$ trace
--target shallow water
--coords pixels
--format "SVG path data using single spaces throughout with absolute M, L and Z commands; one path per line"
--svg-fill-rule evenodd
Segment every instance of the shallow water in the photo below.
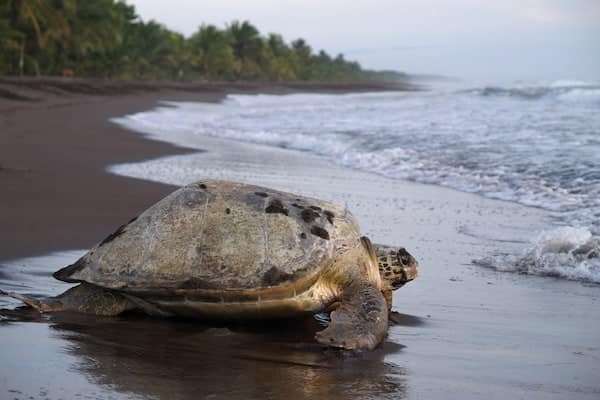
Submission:
M 33 398 L 63 399 L 82 398 L 100 399 L 133 398 L 180 399 L 211 398 L 244 399 L 254 398 L 269 399 L 339 398 L 360 399 L 370 397 L 381 399 L 406 397 L 406 371 L 401 367 L 384 359 L 391 354 L 401 352 L 403 345 L 389 342 L 373 352 L 341 352 L 318 345 L 313 339 L 314 333 L 323 328 L 314 318 L 246 323 L 208 322 L 158 319 L 132 313 L 115 319 L 66 313 L 42 316 L 35 312 L 15 309 L 19 304 L 11 298 L 0 297 L 0 356 L 0 398 L 28 399 Z M 52 280 L 49 275 L 55 266 L 70 264 L 82 253 L 75 251 L 30 258 L 0 265 L 4 275 L 0 280 L 0 287 L 35 296 L 53 296 L 69 286 Z M 419 324 L 419 318 L 398 314 L 397 319 L 408 325 Z
M 384 361 L 384 355 L 400 350 L 389 345 L 372 353 L 348 354 L 327 350 L 293 337 L 290 325 L 261 326 L 260 335 L 249 332 L 235 332 L 226 328 L 209 327 L 195 322 L 167 321 L 131 316 L 121 319 L 102 319 L 72 315 L 53 316 L 45 323 L 22 323 L 0 326 L 3 341 L 0 392 L 0 396 L 12 396 L 17 399 L 38 398 L 152 398 L 161 399 L 226 398 L 230 399 L 277 398 L 303 399 L 315 397 L 333 399 L 339 398 L 360 399 L 366 395 L 383 399 L 406 397 L 406 382 L 403 369 Z

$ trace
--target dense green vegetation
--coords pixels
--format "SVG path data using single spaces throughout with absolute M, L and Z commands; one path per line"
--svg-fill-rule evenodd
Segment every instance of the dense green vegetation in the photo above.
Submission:
M 333 58 L 324 51 L 314 52 L 302 38 L 288 43 L 278 34 L 262 35 L 251 23 L 235 21 L 222 29 L 212 25 L 201 25 L 189 39 L 154 21 L 144 22 L 137 15 L 134 7 L 122 1 L 108 0 L 0 0 L 0 74 L 17 75 L 58 75 L 133 79 L 234 80 L 292 81 L 297 80 L 328 81 L 387 80 L 398 79 L 401 75 L 390 71 L 380 72 L 363 70 L 357 62 L 347 61 L 341 54 Z

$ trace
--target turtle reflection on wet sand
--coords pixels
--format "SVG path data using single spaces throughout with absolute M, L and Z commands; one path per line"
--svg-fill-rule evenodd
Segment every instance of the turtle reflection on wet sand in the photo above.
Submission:
M 182 187 L 118 229 L 73 264 L 55 272 L 54 278 L 79 285 L 54 298 L 37 299 L 13 293 L 8 294 L 43 312 L 73 311 L 106 316 L 117 315 L 127 310 L 138 309 L 150 315 L 166 317 L 177 316 L 194 318 L 243 319 L 289 317 L 331 311 L 330 321 L 325 329 L 316 333 L 315 340 L 329 346 L 351 349 L 374 349 L 386 335 L 392 302 L 392 292 L 417 276 L 417 261 L 403 248 L 373 245 L 367 237 L 361 237 L 357 220 L 346 210 L 327 202 L 256 186 L 226 181 L 207 180 Z

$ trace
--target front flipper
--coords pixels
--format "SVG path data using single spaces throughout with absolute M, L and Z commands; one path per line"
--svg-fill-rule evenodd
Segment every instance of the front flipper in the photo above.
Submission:
M 367 282 L 353 283 L 345 288 L 342 294 L 339 307 L 331 313 L 331 322 L 327 328 L 316 333 L 315 337 L 317 341 L 325 345 L 347 349 L 365 349 L 372 350 L 382 341 L 386 334 L 388 326 L 388 310 L 386 302 L 380 290 Z

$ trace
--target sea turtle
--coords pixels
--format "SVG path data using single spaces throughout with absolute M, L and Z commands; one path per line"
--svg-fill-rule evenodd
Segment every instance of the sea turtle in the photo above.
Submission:
M 374 349 L 386 334 L 392 301 L 392 292 L 417 276 L 417 261 L 403 248 L 372 245 L 369 239 L 360 235 L 358 223 L 349 211 L 327 202 L 257 186 L 226 181 L 206 180 L 182 187 L 117 229 L 73 264 L 58 270 L 53 276 L 59 280 L 79 285 L 54 298 L 37 299 L 13 293 L 8 294 L 43 312 L 72 311 L 111 316 L 136 308 L 152 315 L 203 318 L 270 318 L 331 311 L 329 327 L 315 334 L 317 342 L 348 349 Z

